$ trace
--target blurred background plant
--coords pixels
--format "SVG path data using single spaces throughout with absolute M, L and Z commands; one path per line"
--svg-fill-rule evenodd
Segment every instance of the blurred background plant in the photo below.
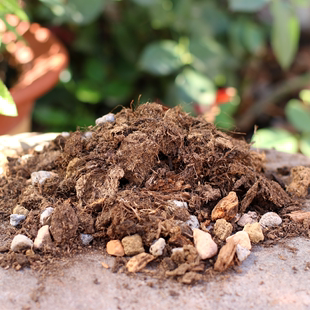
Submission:
M 12 31 L 18 38 L 19 36 L 16 29 L 9 24 L 6 19 L 7 14 L 13 14 L 19 17 L 20 20 L 29 20 L 26 14 L 23 10 L 19 5 L 16 0 L 2 0 L 0 4 L 0 21 L 1 19 L 8 30 Z M 9 92 L 1 77 L 0 80 L 0 114 L 11 116 L 17 116 L 17 109 L 12 97 Z M 3 51 L 2 37 L 0 31 L 0 52 Z M 1 59 L 1 54 L 0 55 L 0 61 Z
M 272 133 L 276 142 L 280 141 L 278 134 L 284 130 L 294 136 L 301 128 L 291 126 L 291 98 L 297 100 L 300 90 L 309 88 L 310 82 L 310 31 L 310 4 L 308 0 L 90 0 L 27 0 L 24 5 L 31 21 L 39 23 L 47 27 L 65 43 L 70 53 L 70 67 L 61 74 L 61 80 L 57 87 L 38 101 L 34 111 L 34 130 L 49 131 L 67 131 L 92 124 L 96 118 L 112 110 L 117 111 L 122 106 L 128 106 L 133 99 L 135 103 L 150 101 L 156 101 L 168 106 L 182 105 L 191 114 L 202 114 L 221 128 L 246 132 L 248 138 L 252 135 L 255 124 L 261 127 L 282 127 Z M 310 117 L 307 104 L 301 99 L 300 104 Z M 292 150 L 298 150 L 298 144 Z M 269 147 L 275 144 L 262 145 Z

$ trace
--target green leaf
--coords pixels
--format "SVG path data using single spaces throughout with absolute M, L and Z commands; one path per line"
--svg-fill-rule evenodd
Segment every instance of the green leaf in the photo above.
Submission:
M 209 78 L 202 74 L 194 70 L 189 68 L 185 68 L 182 73 L 181 73 L 176 77 L 175 82 L 178 92 L 180 99 L 187 103 L 191 103 L 194 102 L 205 105 L 211 105 L 215 100 L 216 94 L 216 90 L 213 83 Z
M 301 135 L 300 144 L 300 150 L 304 155 L 309 156 L 310 156 L 310 134 L 308 133 L 304 133 Z
M 141 6 L 151 6 L 158 2 L 158 0 L 131 0 L 135 3 Z
M 14 117 L 18 115 L 17 109 L 14 101 L 10 93 L 1 79 L 0 82 L 0 114 L 7 115 L 5 116 L 10 116 Z
M 264 32 L 262 27 L 255 23 L 254 22 L 248 21 L 245 28 L 244 27 L 243 41 L 245 46 L 250 53 L 255 54 L 260 51 L 265 44 L 265 37 Z
M 298 19 L 294 14 L 291 9 L 285 1 L 275 0 L 271 4 L 271 9 L 273 16 L 273 21 L 271 37 L 271 44 L 278 61 L 283 69 L 287 69 L 291 64 L 293 60 L 297 50 L 300 33 L 300 27 Z
M 310 108 L 307 106 L 302 104 L 302 102 L 296 99 L 291 99 L 288 103 L 285 108 L 285 113 L 287 118 L 292 125 L 298 130 L 302 132 L 310 132 Z
M 252 138 L 252 142 L 254 142 L 254 147 L 258 148 L 273 149 L 284 152 L 291 153 L 296 153 L 298 150 L 298 141 L 296 137 L 292 134 L 284 129 L 274 128 L 266 128 L 264 129 L 259 129 Z
M 266 4 L 270 2 L 270 0 L 229 0 L 229 6 L 230 10 L 240 12 L 256 12 L 262 9 Z
M 28 16 L 27 15 L 19 5 L 17 1 L 18 0 L 1 0 L 0 8 L 0 12 L 8 13 L 13 14 L 17 16 L 22 20 L 28 20 Z
M 141 69 L 155 75 L 168 75 L 176 71 L 181 68 L 183 64 L 181 60 L 181 54 L 178 47 L 178 43 L 174 41 L 168 40 L 161 41 L 149 44 L 143 51 L 139 61 L 139 65 Z
M 101 99 L 102 98 L 101 91 L 100 87 L 93 83 L 89 80 L 82 80 L 77 86 L 76 93 L 75 93 L 77 98 L 81 101 L 86 103 L 90 103 L 94 104 L 98 103 Z
M 304 103 L 309 104 L 310 104 L 310 89 L 305 89 L 301 91 L 300 90 L 299 96 Z

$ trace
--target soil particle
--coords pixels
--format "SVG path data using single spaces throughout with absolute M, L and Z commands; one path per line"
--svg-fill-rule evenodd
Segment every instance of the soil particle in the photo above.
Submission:
M 62 203 L 60 203 L 56 206 L 54 211 L 52 214 L 51 225 L 50 230 L 53 238 L 57 244 L 70 242 L 68 240 L 75 238 L 77 233 L 78 225 L 78 219 L 76 214 L 69 201 L 67 200 Z
M 129 272 L 137 272 L 141 270 L 150 262 L 156 258 L 152 255 L 147 253 L 141 253 L 131 258 L 126 265 L 127 268 Z
M 306 197 L 308 194 L 308 189 L 310 185 L 310 168 L 305 167 L 301 166 L 297 166 L 299 167 L 294 167 L 291 169 L 291 173 L 292 181 L 287 188 L 288 192 L 299 197 Z
M 231 239 L 227 241 L 227 242 L 221 249 L 219 253 L 216 261 L 214 266 L 214 270 L 217 271 L 222 272 L 229 268 L 230 266 L 234 265 L 234 258 L 236 251 L 236 244 L 233 239 Z

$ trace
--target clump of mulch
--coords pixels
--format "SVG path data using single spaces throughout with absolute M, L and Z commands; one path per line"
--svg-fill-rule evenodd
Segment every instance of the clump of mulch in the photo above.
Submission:
M 0 265 L 4 268 L 29 266 L 36 269 L 44 268 L 52 260 L 70 253 L 103 247 L 109 240 L 122 240 L 125 236 L 141 235 L 144 249 L 148 251 L 155 239 L 164 238 L 167 245 L 164 252 L 151 263 L 174 277 L 182 276 L 183 283 L 190 283 L 201 279 L 201 275 L 214 266 L 215 259 L 204 261 L 198 258 L 193 241 L 193 229 L 189 221 L 193 215 L 198 219 L 200 229 L 212 233 L 212 211 L 219 201 L 233 191 L 237 196 L 237 217 L 251 209 L 261 215 L 271 210 L 282 216 L 298 208 L 296 201 L 275 181 L 268 179 L 264 174 L 264 157 L 250 149 L 250 145 L 241 139 L 232 138 L 201 118 L 190 117 L 178 107 L 167 110 L 160 105 L 152 103 L 138 106 L 136 110 L 124 109 L 115 115 L 115 121 L 103 123 L 87 129 L 87 134 L 79 130 L 67 136 L 60 135 L 41 152 L 28 151 L 32 156 L 8 159 L 5 175 L 0 180 L 0 228 L 1 244 Z M 10 243 L 15 235 L 22 234 L 34 240 L 41 226 L 40 215 L 48 206 L 55 209 L 47 222 L 53 243 L 38 250 L 29 249 L 21 253 L 15 253 L 10 250 Z M 26 219 L 16 227 L 9 226 L 9 218 L 15 205 L 20 205 L 30 211 Z M 31 181 L 31 173 L 44 170 L 53 173 L 42 184 Z M 172 259 L 172 248 L 184 249 L 180 263 Z M 94 239 L 90 246 L 83 246 L 80 234 L 91 235 Z M 236 224 L 237 218 L 229 220 L 235 232 L 242 229 Z M 270 229 L 268 233 L 275 239 L 280 235 Z M 178 207 L 174 202 L 187 203 L 187 208 Z M 154 260 L 144 255 L 144 260 Z M 289 233 L 282 230 L 283 237 Z M 224 246 L 220 240 L 217 245 Z M 232 263 L 236 260 L 231 257 Z

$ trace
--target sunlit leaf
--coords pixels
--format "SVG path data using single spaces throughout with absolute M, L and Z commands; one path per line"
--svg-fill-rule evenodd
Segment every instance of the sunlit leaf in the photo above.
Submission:
M 302 102 L 298 100 L 294 99 L 291 99 L 286 106 L 285 111 L 286 116 L 290 123 L 298 130 L 302 132 L 310 132 L 310 108 L 307 106 L 302 104 Z
M 175 80 L 176 87 L 177 87 L 180 99 L 187 103 L 195 102 L 204 105 L 209 105 L 214 103 L 216 95 L 216 91 L 215 87 L 213 83 L 209 78 L 202 74 L 190 68 L 185 68 L 183 72 L 178 75 Z
M 305 89 L 301 91 L 300 90 L 299 96 L 304 103 L 309 104 L 310 104 L 310 89 Z
M 273 17 L 273 21 L 271 37 L 271 44 L 278 61 L 283 69 L 287 69 L 291 64 L 297 51 L 300 32 L 300 28 L 299 21 L 297 17 L 289 6 L 287 2 L 278 0 L 272 1 L 271 9 Z
M 0 6 L 0 10 L 1 12 L 13 14 L 17 16 L 22 20 L 28 20 L 28 16 L 27 15 L 19 5 L 17 1 L 18 0 L 1 0 Z
M 256 148 L 273 149 L 284 152 L 291 153 L 296 153 L 298 150 L 298 141 L 296 137 L 292 134 L 284 129 L 274 128 L 265 128 L 263 129 L 259 129 L 252 138 L 252 142 L 254 142 L 254 147 Z
M 76 97 L 81 101 L 86 103 L 90 103 L 94 104 L 98 103 L 101 99 L 102 97 L 101 93 L 101 89 L 96 85 L 90 81 L 86 80 L 84 80 L 79 83 L 76 90 Z
M 301 135 L 300 144 L 300 150 L 304 155 L 309 156 L 310 156 L 310 133 L 304 133 Z
M 232 11 L 245 12 L 256 12 L 262 9 L 270 0 L 229 0 L 229 7 Z
M 10 93 L 2 81 L 1 79 L 0 81 L 0 114 L 6 115 L 7 116 L 11 116 L 13 117 L 18 115 L 17 109 L 14 101 Z
M 141 69 L 155 75 L 168 75 L 174 72 L 179 69 L 183 66 L 181 59 L 181 55 L 178 47 L 178 43 L 173 41 L 168 40 L 164 40 L 158 42 L 152 43 L 146 47 L 142 53 L 139 63 Z

